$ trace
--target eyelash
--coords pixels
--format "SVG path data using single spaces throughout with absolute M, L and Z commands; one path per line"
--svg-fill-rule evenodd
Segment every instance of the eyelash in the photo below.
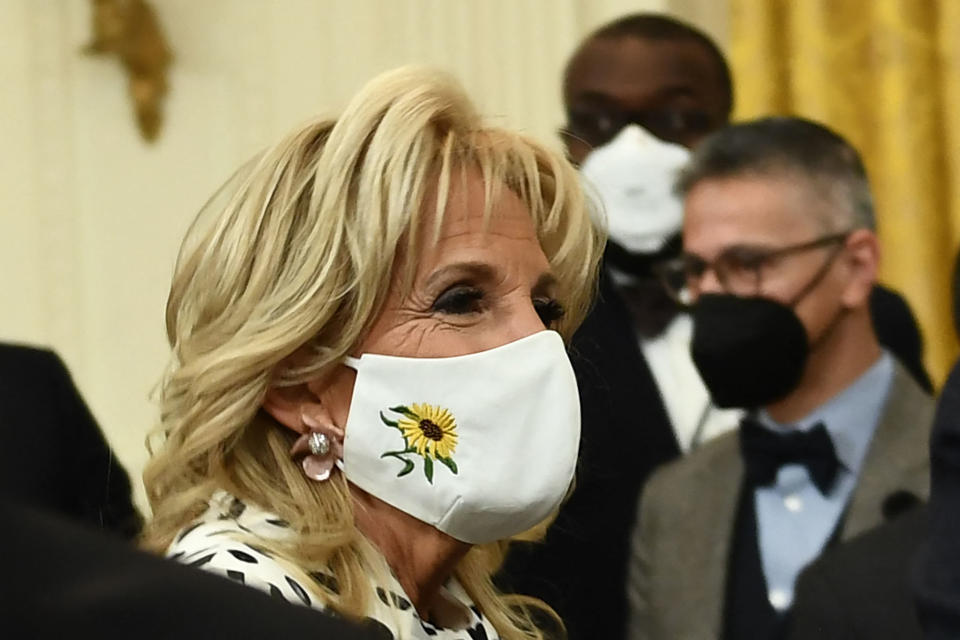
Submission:
M 455 285 L 439 295 L 432 305 L 432 311 L 455 315 L 464 315 L 478 312 L 485 296 L 483 291 L 475 287 L 463 285 Z
M 455 285 L 445 291 L 437 297 L 432 306 L 432 311 L 453 315 L 465 315 L 482 311 L 482 306 L 485 296 L 484 291 L 476 287 L 461 285 Z M 533 302 L 534 307 L 545 327 L 550 327 L 561 319 L 566 314 L 563 305 L 553 298 L 535 298 Z
M 561 303 L 554 299 L 550 298 L 545 298 L 541 299 L 533 299 L 534 306 L 539 316 L 545 327 L 549 328 L 562 319 L 565 314 L 565 309 Z

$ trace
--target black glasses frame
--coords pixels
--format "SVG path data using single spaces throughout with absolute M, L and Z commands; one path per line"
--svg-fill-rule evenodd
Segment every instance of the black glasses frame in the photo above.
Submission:
M 847 241 L 850 231 L 826 235 L 810 241 L 767 251 L 753 247 L 735 246 L 725 249 L 713 261 L 706 261 L 697 256 L 685 253 L 678 258 L 658 265 L 655 270 L 667 292 L 674 300 L 682 305 L 690 304 L 682 295 L 692 280 L 700 280 L 708 270 L 712 270 L 725 290 L 729 290 L 730 271 L 735 267 L 725 266 L 738 259 L 734 255 L 747 249 L 757 252 L 747 261 L 752 264 L 740 266 L 753 271 L 754 283 L 752 287 L 754 294 L 759 293 L 762 285 L 761 271 L 771 262 L 792 255 Z

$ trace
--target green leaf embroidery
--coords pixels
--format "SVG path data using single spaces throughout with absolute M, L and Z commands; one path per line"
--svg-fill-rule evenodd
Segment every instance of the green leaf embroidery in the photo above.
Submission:
M 384 416 L 385 415 L 381 412 L 379 413 L 380 417 L 383 422 L 388 426 L 389 426 L 400 429 L 399 428 L 398 422 L 390 420 Z
M 458 468 L 455 462 L 450 458 L 438 457 L 438 460 L 450 469 L 452 473 L 456 475 L 458 472 Z
M 428 456 L 424 456 L 424 473 L 430 484 L 432 484 L 433 474 L 433 460 Z
M 415 468 L 414 462 L 408 459 L 403 459 L 405 463 L 403 470 L 399 472 L 397 476 L 398 478 L 406 475 L 410 473 Z
M 400 413 L 412 420 L 419 420 L 419 416 L 407 407 L 404 405 L 399 405 L 395 407 L 390 407 L 389 410 L 396 413 Z

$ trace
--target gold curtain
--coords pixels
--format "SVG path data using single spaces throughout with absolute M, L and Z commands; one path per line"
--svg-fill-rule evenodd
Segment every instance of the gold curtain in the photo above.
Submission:
M 928 369 L 937 383 L 942 383 L 959 350 L 953 329 L 951 279 L 960 233 L 960 0 L 731 0 L 730 50 L 737 91 L 736 118 L 741 119 L 772 114 L 795 114 L 824 122 L 844 135 L 863 155 L 874 191 L 883 253 L 880 279 L 905 295 L 919 319 L 924 336 Z

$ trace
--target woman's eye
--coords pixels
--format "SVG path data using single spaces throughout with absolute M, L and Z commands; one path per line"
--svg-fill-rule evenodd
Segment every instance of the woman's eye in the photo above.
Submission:
M 484 297 L 484 292 L 476 287 L 461 285 L 457 285 L 446 290 L 435 300 L 432 306 L 432 311 L 455 315 L 463 315 L 480 312 L 482 308 L 482 304 Z
M 559 321 L 565 315 L 565 309 L 559 302 L 554 299 L 534 299 L 534 306 L 537 313 L 545 327 L 549 328 Z

